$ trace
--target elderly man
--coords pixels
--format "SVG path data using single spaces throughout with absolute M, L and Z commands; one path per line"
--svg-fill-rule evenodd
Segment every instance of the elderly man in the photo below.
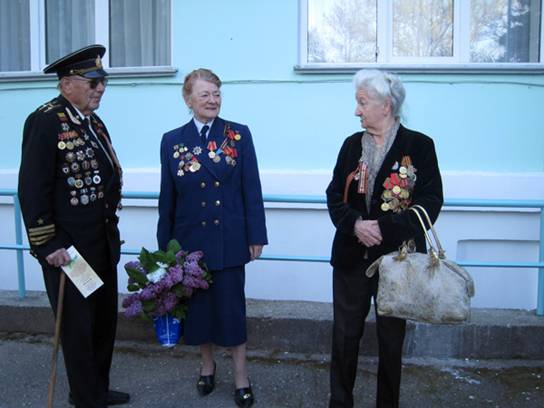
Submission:
M 71 260 L 66 248 L 74 246 L 105 284 L 85 299 L 71 281 L 66 281 L 61 332 L 61 340 L 70 389 L 69 401 L 78 408 L 99 408 L 128 402 L 129 394 L 109 389 L 109 377 L 117 319 L 117 265 L 120 255 L 120 242 L 116 212 L 121 196 L 121 170 L 105 125 L 94 112 L 98 108 L 107 83 L 107 73 L 102 69 L 101 59 L 106 49 L 100 45 L 92 45 L 74 52 L 45 67 L 44 73 L 56 73 L 59 79 L 60 95 L 41 106 L 27 117 L 24 128 L 18 190 L 23 216 L 32 253 L 42 266 L 48 298 L 56 315 L 61 268 Z

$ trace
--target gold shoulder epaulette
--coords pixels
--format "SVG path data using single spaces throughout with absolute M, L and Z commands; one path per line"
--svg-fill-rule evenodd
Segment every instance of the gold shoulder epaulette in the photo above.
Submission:
M 56 101 L 50 101 L 40 106 L 38 109 L 41 112 L 46 113 L 56 108 L 60 108 L 61 106 L 60 104 L 55 102 Z

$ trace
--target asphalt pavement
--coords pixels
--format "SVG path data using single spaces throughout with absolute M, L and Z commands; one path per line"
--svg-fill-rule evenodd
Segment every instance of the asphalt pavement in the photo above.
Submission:
M 406 408 L 451 408 L 490 407 L 519 408 L 523 407 L 544 408 L 544 362 L 532 360 L 464 360 L 411 358 L 404 361 L 401 394 L 401 407 Z M 126 408 L 150 408 L 235 407 L 232 397 L 233 389 L 231 363 L 228 351 L 220 349 L 217 354 L 217 386 L 213 393 L 203 399 L 198 396 L 195 385 L 199 370 L 198 351 L 191 347 L 179 345 L 172 349 L 164 349 L 152 343 L 120 341 L 116 345 L 111 376 L 112 388 L 131 393 L 131 401 Z M 326 407 L 328 395 L 328 356 L 252 350 L 249 354 L 249 371 L 256 398 L 255 407 L 277 408 L 290 407 Z M 51 336 L 0 333 L 0 408 L 46 407 L 47 387 L 50 370 L 52 346 Z M 355 389 L 355 407 L 374 407 L 377 365 L 375 359 L 363 357 L 360 361 Z M 60 354 L 54 407 L 69 407 L 67 400 L 68 387 Z

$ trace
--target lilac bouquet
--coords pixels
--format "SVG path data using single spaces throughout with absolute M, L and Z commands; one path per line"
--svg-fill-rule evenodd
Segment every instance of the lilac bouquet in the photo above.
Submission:
M 123 300 L 124 313 L 126 317 L 134 317 L 140 315 L 145 318 L 151 319 L 168 314 L 180 320 L 186 317 L 187 301 L 197 289 L 207 289 L 212 281 L 211 274 L 202 260 L 203 254 L 200 250 L 190 253 L 182 250 L 180 245 L 175 239 L 168 242 L 167 251 L 161 251 L 149 252 L 143 247 L 138 257 L 138 261 L 131 261 L 124 265 L 129 277 L 127 290 L 133 293 Z

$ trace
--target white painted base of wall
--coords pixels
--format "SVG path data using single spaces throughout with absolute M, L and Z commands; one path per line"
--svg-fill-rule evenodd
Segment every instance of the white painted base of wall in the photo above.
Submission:
M 539 212 L 535 210 L 503 209 L 473 209 L 445 208 L 436 225 L 449 258 L 461 260 L 538 262 Z M 267 225 L 270 245 L 264 249 L 267 255 L 329 256 L 334 229 L 329 219 L 325 206 L 269 203 L 267 207 Z M 255 261 L 247 266 L 246 294 L 249 298 L 294 300 L 332 301 L 332 269 L 329 264 L 274 261 Z M 544 199 L 544 173 L 493 173 L 443 172 L 445 198 L 493 199 Z M 537 269 L 469 268 L 476 284 L 476 294 L 472 306 L 479 307 L 535 309 L 536 305 Z M 125 248 L 139 249 L 143 246 L 152 250 L 156 245 L 155 234 L 157 213 L 155 200 L 124 200 L 120 226 Z M 331 171 L 263 171 L 262 176 L 263 194 L 314 195 L 323 196 L 331 176 Z M 159 169 L 125 169 L 125 191 L 159 191 Z M 15 251 L 0 250 L 0 289 L 17 290 L 17 274 Z M 0 243 L 14 243 L 13 209 L 10 198 L 0 197 L 0 222 L 5 227 L 0 230 Z M 35 259 L 25 253 L 25 277 L 27 290 L 43 290 L 41 271 Z M 16 189 L 17 170 L 0 172 L 0 189 Z M 122 265 L 134 257 L 123 255 L 119 270 L 119 289 L 125 291 L 127 279 Z

